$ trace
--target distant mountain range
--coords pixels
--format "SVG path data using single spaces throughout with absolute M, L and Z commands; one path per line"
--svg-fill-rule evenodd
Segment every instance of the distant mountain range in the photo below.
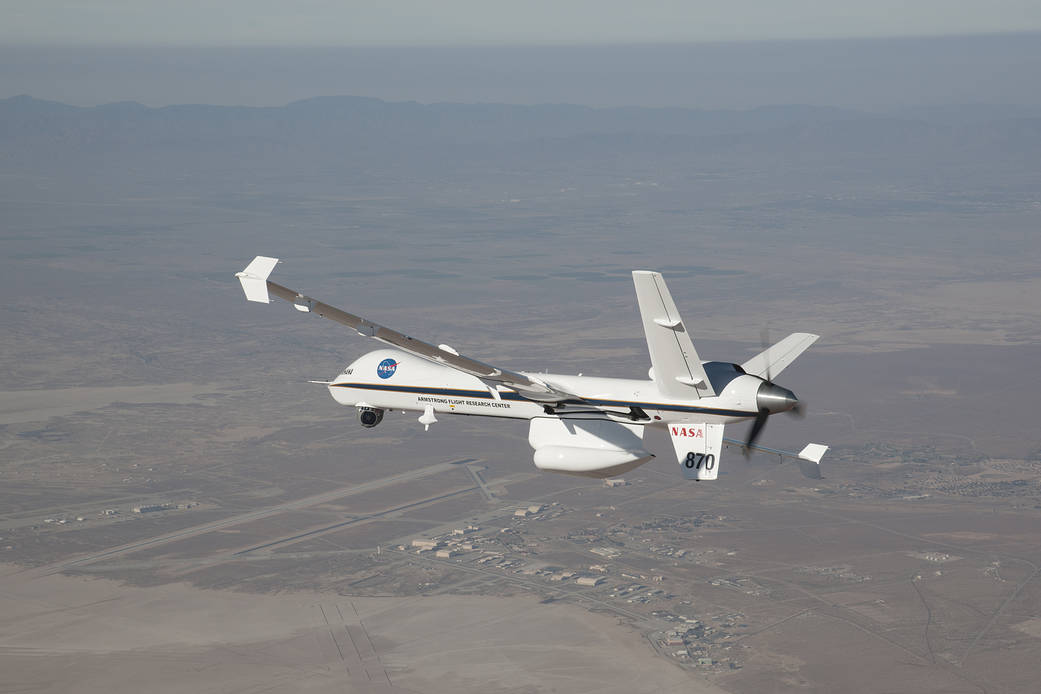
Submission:
M 354 96 L 317 97 L 278 107 L 242 107 L 187 105 L 150 108 L 134 102 L 118 102 L 95 107 L 77 107 L 23 95 L 0 100 L 0 132 L 4 137 L 19 134 L 71 135 L 76 131 L 140 134 L 148 130 L 167 133 L 193 127 L 204 133 L 222 134 L 223 128 L 233 128 L 240 135 L 283 137 L 319 128 L 368 134 L 407 134 L 413 138 L 472 143 L 476 142 L 511 141 L 595 134 L 635 133 L 707 136 L 753 132 L 799 124 L 831 122 L 873 117 L 866 114 L 836 108 L 808 106 L 768 106 L 747 110 L 704 110 L 634 107 L 601 109 L 565 104 L 524 105 L 393 102 Z
M 396 102 L 353 96 L 317 97 L 274 108 L 185 105 L 151 108 L 129 101 L 94 107 L 79 107 L 17 95 L 0 101 L 0 158 L 23 162 L 59 154 L 119 156 L 162 152 L 211 158 L 215 156 L 308 158 L 328 163 L 348 157 L 354 160 L 411 161 L 425 156 L 550 158 L 603 156 L 609 153 L 663 157 L 734 154 L 897 156 L 903 158 L 920 153 L 966 158 L 1035 157 L 1041 152 L 1041 110 L 1027 107 L 972 106 L 923 109 L 896 115 L 883 115 L 826 107 L 799 105 L 766 106 L 747 110 L 698 110 L 675 108 L 595 108 L 562 104 L 524 105 Z

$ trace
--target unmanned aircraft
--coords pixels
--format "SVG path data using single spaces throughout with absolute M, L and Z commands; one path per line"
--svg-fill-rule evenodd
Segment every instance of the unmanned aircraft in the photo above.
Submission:
M 652 368 L 644 380 L 509 371 L 463 356 L 446 343 L 434 346 L 336 308 L 268 280 L 279 259 L 258 256 L 237 276 L 248 301 L 270 303 L 271 294 L 293 304 L 297 310 L 332 320 L 388 345 L 359 357 L 331 381 L 321 381 L 338 403 L 355 407 L 362 427 L 376 427 L 388 411 L 421 412 L 417 420 L 427 428 L 438 421 L 437 415 L 474 415 L 530 420 L 529 440 L 538 469 L 599 478 L 614 477 L 655 458 L 644 446 L 644 432 L 650 427 L 666 430 L 685 478 L 696 480 L 716 480 L 723 446 L 733 446 L 795 459 L 804 475 L 820 479 L 819 462 L 829 447 L 812 442 L 797 453 L 760 446 L 756 443 L 770 415 L 785 412 L 801 413 L 802 407 L 794 393 L 772 381 L 819 337 L 808 333 L 794 333 L 740 365 L 716 361 L 701 361 L 660 272 L 632 271 Z M 726 423 L 753 420 L 747 441 L 723 437 Z

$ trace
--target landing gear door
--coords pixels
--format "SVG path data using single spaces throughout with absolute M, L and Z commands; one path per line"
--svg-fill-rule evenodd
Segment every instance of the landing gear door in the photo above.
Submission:
M 724 425 L 720 424 L 688 423 L 672 423 L 667 428 L 681 469 L 686 479 L 701 480 L 714 480 L 718 477 L 719 462 L 723 439 Z

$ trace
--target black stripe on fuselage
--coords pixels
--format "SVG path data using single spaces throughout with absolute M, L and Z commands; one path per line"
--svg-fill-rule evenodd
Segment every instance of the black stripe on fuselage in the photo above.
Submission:
M 424 395 L 437 395 L 453 397 L 465 397 L 483 399 L 495 399 L 488 391 L 431 387 L 365 383 L 333 383 L 330 387 L 352 388 L 379 391 L 409 393 Z M 583 398 L 580 402 L 593 405 L 628 408 L 633 406 L 648 409 L 706 414 L 737 417 L 755 417 L 756 413 L 752 412 L 660 403 L 614 400 L 587 399 Z M 501 400 L 530 402 L 541 404 L 514 392 L 501 392 Z

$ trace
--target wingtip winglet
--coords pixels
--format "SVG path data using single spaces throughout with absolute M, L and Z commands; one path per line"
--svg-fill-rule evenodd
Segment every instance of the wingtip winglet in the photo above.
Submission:
M 267 279 L 280 259 L 263 256 L 256 256 L 246 267 L 243 271 L 236 273 L 236 276 L 239 280 L 247 300 L 262 303 L 271 303 L 267 288 Z
M 829 450 L 828 446 L 820 444 L 810 443 L 801 450 L 798 455 L 799 459 L 819 464 L 824 454 Z
M 801 473 L 806 477 L 812 479 L 822 479 L 820 460 L 830 447 L 824 445 L 811 443 L 806 446 L 799 452 L 797 462 Z

